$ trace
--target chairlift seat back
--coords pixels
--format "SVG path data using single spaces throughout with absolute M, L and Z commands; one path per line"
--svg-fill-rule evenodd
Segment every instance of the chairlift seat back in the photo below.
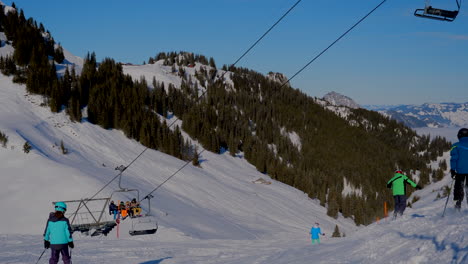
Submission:
M 426 8 L 422 9 L 416 9 L 414 13 L 415 16 L 432 19 L 446 21 L 451 22 L 455 20 L 460 10 L 456 10 L 452 11 L 442 9 L 434 8 L 431 6 L 427 6 Z

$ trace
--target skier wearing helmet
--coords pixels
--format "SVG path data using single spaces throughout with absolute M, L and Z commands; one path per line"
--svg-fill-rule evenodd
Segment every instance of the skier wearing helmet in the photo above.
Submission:
M 403 173 L 401 170 L 396 170 L 394 176 L 389 180 L 387 184 L 387 188 L 391 188 L 392 189 L 395 205 L 394 213 L 393 217 L 395 220 L 398 214 L 402 216 L 404 211 L 406 207 L 406 199 L 407 201 L 406 192 L 406 184 L 410 184 L 413 187 L 417 189 L 421 189 L 421 187 L 415 183 L 405 175 Z
M 454 196 L 454 200 L 456 201 L 455 208 L 459 210 L 461 208 L 461 204 L 463 200 L 464 193 L 463 186 L 464 181 L 465 183 L 465 188 L 468 188 L 468 128 L 463 128 L 459 130 L 457 135 L 459 142 L 453 144 L 450 153 L 451 157 L 450 162 L 451 170 L 450 170 L 452 178 L 455 179 Z
M 49 261 L 50 264 L 58 264 L 60 254 L 62 255 L 62 259 L 64 264 L 71 264 L 71 257 L 69 252 L 68 247 L 72 248 L 74 247 L 71 228 L 69 221 L 64 215 L 67 208 L 66 204 L 63 202 L 57 202 L 55 205 L 55 212 L 50 213 L 49 218 L 47 222 L 46 227 L 44 234 L 44 246 L 46 249 L 51 248 L 51 257 Z
M 311 236 L 312 244 L 316 244 L 314 243 L 320 244 L 320 235 L 324 236 L 325 234 L 321 232 L 321 230 L 319 226 L 319 223 L 316 222 L 314 226 L 311 228 L 310 232 Z

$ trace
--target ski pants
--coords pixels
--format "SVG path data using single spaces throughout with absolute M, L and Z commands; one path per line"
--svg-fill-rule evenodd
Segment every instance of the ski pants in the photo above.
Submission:
M 406 208 L 406 202 L 407 198 L 406 195 L 395 195 L 394 197 L 395 207 L 394 214 L 398 214 L 402 215 L 404 211 Z
M 316 244 L 314 243 L 320 244 L 320 238 L 315 238 L 317 239 L 312 238 L 312 244 Z
M 118 212 L 117 210 L 114 210 L 110 212 L 113 214 L 113 219 L 116 220 Z
M 68 246 L 67 244 L 67 246 L 56 249 L 55 250 L 52 246 L 51 249 L 51 257 L 49 260 L 49 264 L 58 264 L 60 254 L 62 255 L 62 259 L 64 264 L 71 264 L 71 257 L 69 253 Z
M 463 186 L 465 181 L 465 188 L 467 188 L 468 190 L 468 174 L 457 174 L 455 177 L 454 196 L 454 200 L 457 201 L 463 201 L 464 193 L 464 188 Z

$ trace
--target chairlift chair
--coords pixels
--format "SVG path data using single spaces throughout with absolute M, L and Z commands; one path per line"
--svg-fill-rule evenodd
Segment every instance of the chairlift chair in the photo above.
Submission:
M 145 196 L 142 201 L 146 199 L 148 199 L 148 213 L 142 216 L 135 216 L 131 218 L 132 223 L 131 228 L 128 233 L 132 236 L 139 235 L 145 235 L 152 234 L 156 233 L 156 232 L 158 228 L 158 224 L 155 217 L 151 215 L 151 208 L 150 199 L 154 197 L 153 195 L 149 194 L 150 195 Z
M 132 236 L 138 235 L 142 235 L 155 234 L 158 228 L 158 224 L 154 217 L 149 215 L 144 215 L 146 216 L 130 218 L 132 222 L 131 224 L 131 228 L 128 233 Z
M 158 228 L 158 224 L 155 218 L 151 214 L 151 208 L 150 199 L 154 197 L 150 194 L 146 196 L 140 201 L 139 190 L 135 189 L 129 189 L 121 187 L 121 177 L 120 175 L 118 184 L 120 189 L 113 192 L 111 196 L 117 192 L 137 192 L 137 201 L 141 202 L 146 199 L 148 199 L 148 212 L 146 215 L 130 217 L 131 224 L 131 228 L 128 233 L 133 236 L 136 235 L 144 235 L 157 233 L 156 232 Z M 122 165 L 114 169 L 121 171 L 122 174 L 127 168 Z
M 106 217 L 108 217 L 107 212 L 110 202 L 115 193 L 124 192 L 135 192 L 138 200 L 138 202 L 140 197 L 138 189 L 133 189 L 123 188 L 121 185 L 121 176 L 126 167 L 120 166 L 115 169 L 121 171 L 118 184 L 119 189 L 112 192 L 111 196 L 107 198 L 99 198 L 62 201 L 71 204 L 77 204 L 76 209 L 67 214 L 70 219 L 70 223 L 72 232 L 78 231 L 84 234 L 93 236 L 104 235 L 106 236 L 118 223 L 114 220 L 107 220 Z M 143 199 L 148 199 L 148 213 L 139 217 L 132 217 L 131 224 L 130 235 L 143 235 L 156 233 L 158 226 L 156 219 L 150 214 L 151 208 L 150 199 L 154 197 L 150 194 Z M 104 202 L 103 206 L 92 204 L 97 201 Z M 53 202 L 54 205 L 58 202 Z
M 460 5 L 461 0 L 456 0 L 457 6 L 458 6 L 458 10 L 451 11 L 442 9 L 434 8 L 431 6 L 426 4 L 425 8 L 423 9 L 416 9 L 414 13 L 414 15 L 419 17 L 437 20 L 446 21 L 451 22 L 455 20 L 460 10 L 461 3 Z

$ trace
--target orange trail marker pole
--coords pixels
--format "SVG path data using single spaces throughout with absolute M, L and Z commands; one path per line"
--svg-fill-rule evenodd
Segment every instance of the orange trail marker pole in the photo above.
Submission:
M 384 202 L 384 215 L 386 219 L 388 216 L 387 206 L 387 202 Z

